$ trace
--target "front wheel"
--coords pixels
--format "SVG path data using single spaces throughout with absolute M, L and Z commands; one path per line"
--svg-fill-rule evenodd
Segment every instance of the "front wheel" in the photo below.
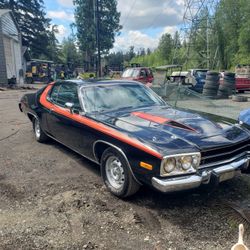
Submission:
M 34 118 L 33 121 L 33 128 L 35 135 L 36 140 L 41 143 L 48 141 L 49 137 L 45 134 L 41 128 L 39 119 L 38 118 Z
M 140 186 L 136 181 L 133 176 L 127 162 L 121 154 L 116 150 L 112 148 L 107 148 L 104 152 L 102 156 L 101 163 L 101 174 L 104 182 L 108 190 L 113 194 L 118 197 L 123 198 L 130 196 L 136 193 L 140 187 Z

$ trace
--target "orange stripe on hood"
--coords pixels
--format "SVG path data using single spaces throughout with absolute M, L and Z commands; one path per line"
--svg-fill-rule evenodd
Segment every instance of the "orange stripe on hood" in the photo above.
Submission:
M 166 118 L 141 112 L 132 112 L 131 114 L 138 117 L 142 119 L 144 119 L 148 121 L 153 122 L 160 124 L 163 124 L 172 127 L 182 129 L 189 131 L 196 132 L 196 130 L 191 127 L 181 123 L 175 121 L 171 119 Z
M 71 114 L 69 110 L 65 108 L 60 107 L 52 103 L 47 100 L 47 96 L 52 87 L 53 87 L 53 83 L 52 83 L 48 85 L 48 86 L 42 94 L 40 98 L 40 103 L 45 107 L 48 109 L 53 109 L 53 112 L 62 115 L 87 126 L 95 129 L 103 133 L 121 141 L 134 147 L 154 156 L 160 159 L 164 158 L 163 157 L 162 155 L 153 149 L 140 142 L 139 141 L 113 129 L 101 123 L 88 118 L 78 114 Z
M 132 116 L 133 115 L 146 120 L 160 124 L 163 124 L 169 121 L 170 121 L 170 120 L 166 118 L 153 115 L 141 112 L 132 112 Z

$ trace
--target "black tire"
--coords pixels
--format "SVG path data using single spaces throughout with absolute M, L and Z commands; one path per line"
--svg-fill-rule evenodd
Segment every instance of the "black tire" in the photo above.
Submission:
M 207 75 L 206 77 L 206 81 L 218 82 L 219 80 L 219 76 L 211 75 Z
M 239 93 L 244 93 L 246 91 L 242 90 L 238 90 Z
M 49 140 L 49 138 L 43 131 L 40 125 L 40 122 L 38 118 L 33 118 L 33 128 L 35 136 L 35 138 L 38 142 L 43 143 Z
M 33 82 L 33 78 L 29 77 L 26 78 L 26 83 L 29 84 L 33 84 L 34 80 Z
M 228 77 L 233 78 L 235 77 L 235 73 L 229 72 L 224 72 L 224 77 Z
M 213 97 L 217 95 L 217 91 L 203 89 L 203 95 L 209 97 Z
M 101 160 L 101 172 L 102 178 L 108 190 L 114 195 L 118 197 L 123 198 L 130 196 L 134 194 L 139 190 L 140 186 L 140 185 L 134 178 L 129 167 L 127 162 L 123 156 L 116 150 L 112 148 L 107 148 L 102 155 Z M 118 176 L 123 184 L 115 184 L 113 183 L 119 181 L 117 180 L 111 176 L 116 176 L 117 170 L 115 174 L 114 171 L 116 170 L 110 171 L 108 164 L 109 166 L 109 161 L 112 161 L 112 164 L 119 164 L 115 167 L 120 169 L 118 171 Z
M 248 100 L 249 99 L 245 96 L 240 96 L 234 95 L 233 97 L 232 95 L 232 100 L 236 102 L 247 102 Z
M 208 71 L 206 75 L 209 76 L 214 76 L 218 77 L 219 73 L 215 71 Z
M 204 86 L 204 89 L 212 89 L 217 91 L 219 87 L 219 84 L 215 83 L 208 81 L 210 82 L 206 82 Z
M 235 89 L 235 85 L 234 84 L 224 83 L 223 86 L 231 90 L 234 90 Z
M 220 99 L 228 99 L 229 97 L 229 96 L 221 92 L 218 92 L 217 98 L 218 97 Z

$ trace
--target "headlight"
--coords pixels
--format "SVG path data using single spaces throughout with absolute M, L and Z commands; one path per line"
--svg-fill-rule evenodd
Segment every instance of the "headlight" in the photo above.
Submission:
M 191 168 L 192 166 L 193 159 L 192 156 L 184 156 L 180 158 L 180 163 L 183 170 L 187 170 Z
M 176 159 L 174 158 L 170 158 L 166 159 L 166 160 L 163 165 L 163 169 L 164 167 L 165 172 L 170 173 L 175 169 L 176 165 Z
M 161 165 L 160 175 L 163 176 L 179 175 L 187 173 L 195 173 L 200 164 L 200 161 L 201 157 L 200 153 L 189 153 L 185 154 L 181 154 L 168 156 L 163 158 Z

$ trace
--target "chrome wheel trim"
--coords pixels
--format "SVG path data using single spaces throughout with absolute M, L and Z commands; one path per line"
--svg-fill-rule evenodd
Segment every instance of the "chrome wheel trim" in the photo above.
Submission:
M 35 125 L 35 134 L 37 138 L 40 138 L 41 133 L 40 124 L 38 120 L 36 118 Z
M 113 188 L 117 189 L 121 189 L 123 186 L 125 182 L 125 178 L 124 171 L 122 164 L 118 157 L 114 156 L 110 156 L 106 161 L 105 166 L 106 176 L 109 183 Z

